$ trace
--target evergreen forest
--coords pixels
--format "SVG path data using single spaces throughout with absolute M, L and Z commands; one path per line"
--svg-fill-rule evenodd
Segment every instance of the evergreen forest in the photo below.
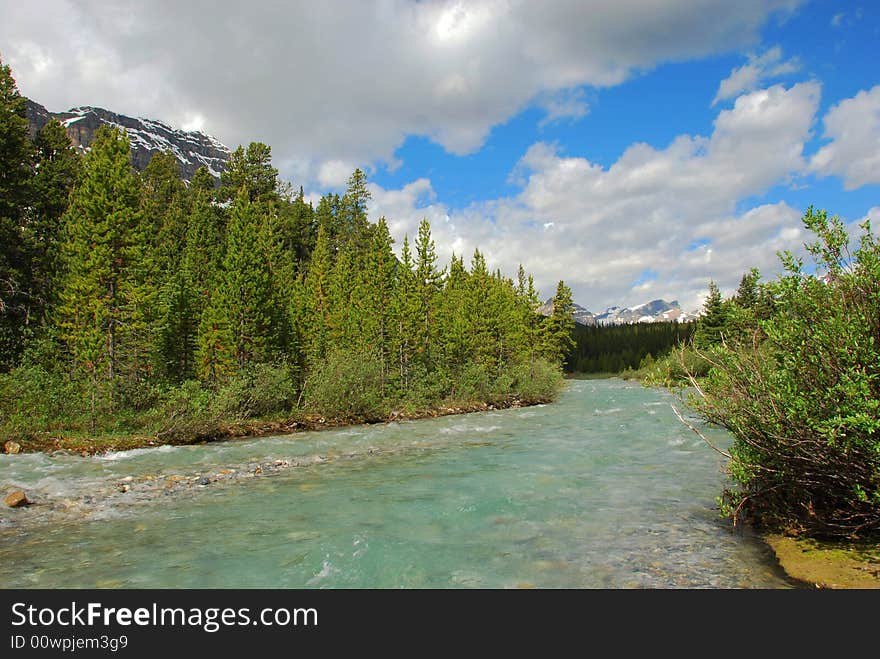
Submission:
M 315 206 L 279 177 L 268 146 L 259 142 L 237 148 L 218 182 L 203 167 L 186 183 L 171 152 L 156 154 L 142 173 L 132 169 L 128 136 L 122 129 L 101 127 L 85 156 L 78 155 L 60 123 L 51 120 L 33 139 L 29 136 L 24 103 L 8 65 L 0 67 L 0 435 L 36 447 L 65 436 L 137 433 L 162 441 L 188 441 L 221 435 L 248 419 L 378 420 L 459 405 L 509 405 L 551 400 L 562 386 L 562 361 L 571 348 L 571 292 L 562 281 L 556 290 L 554 315 L 546 318 L 535 312 L 540 298 L 522 266 L 513 278 L 490 268 L 480 250 L 441 266 L 428 221 L 422 221 L 416 236 L 405 237 L 396 256 L 386 219 L 368 220 L 369 190 L 364 172 L 354 170 L 344 194 L 326 193 Z

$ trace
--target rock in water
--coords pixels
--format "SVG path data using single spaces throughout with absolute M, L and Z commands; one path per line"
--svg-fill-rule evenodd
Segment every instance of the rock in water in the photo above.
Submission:
M 4 449 L 5 453 L 10 454 L 17 454 L 21 451 L 21 446 L 17 442 L 9 440 L 4 445 Z
M 14 508 L 29 505 L 30 501 L 28 500 L 23 490 L 15 490 L 7 495 L 4 500 L 4 503 L 8 506 Z

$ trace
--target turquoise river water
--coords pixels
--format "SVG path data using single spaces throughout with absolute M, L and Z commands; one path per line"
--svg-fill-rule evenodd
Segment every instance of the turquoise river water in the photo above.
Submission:
M 29 508 L 0 510 L 0 588 L 22 587 L 463 588 L 769 588 L 790 587 L 763 542 L 720 519 L 714 500 L 725 482 L 722 457 L 678 421 L 670 407 L 671 394 L 615 379 L 571 381 L 557 404 L 193 446 L 144 449 L 88 458 L 66 455 L 0 455 L 0 488 L 23 487 L 34 502 Z M 721 445 L 730 442 L 723 430 L 705 429 Z

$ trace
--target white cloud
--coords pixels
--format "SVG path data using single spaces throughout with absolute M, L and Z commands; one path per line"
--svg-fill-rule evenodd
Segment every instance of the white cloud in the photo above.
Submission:
M 583 116 L 587 106 L 574 89 L 618 84 L 633 74 L 668 61 L 678 61 L 752 46 L 770 15 L 795 9 L 801 0 L 701 0 L 696 11 L 692 0 L 672 0 L 647 5 L 639 0 L 562 0 L 538 3 L 519 0 L 450 0 L 354 2 L 343 0 L 304 3 L 254 2 L 197 2 L 116 0 L 48 0 L 38 3 L 0 0 L 0 52 L 13 69 L 21 91 L 55 111 L 82 104 L 100 105 L 130 115 L 155 117 L 180 126 L 192 115 L 204 116 L 204 128 L 231 146 L 256 140 L 272 145 L 276 161 L 294 168 L 281 174 L 305 173 L 316 178 L 324 161 L 335 160 L 365 165 L 381 160 L 394 163 L 394 152 L 408 135 L 427 136 L 457 155 L 479 149 L 491 129 L 533 103 L 543 102 L 549 119 Z
M 541 127 L 564 119 L 573 120 L 582 118 L 588 114 L 589 110 L 585 92 L 581 89 L 563 90 L 553 93 L 545 94 L 538 98 L 537 104 L 546 112 L 546 116 L 538 123 Z
M 760 55 L 749 55 L 747 64 L 733 70 L 730 75 L 720 83 L 718 91 L 712 103 L 713 106 L 722 101 L 734 98 L 744 92 L 753 91 L 768 81 L 778 77 L 795 72 L 800 68 L 797 58 L 792 58 L 786 61 L 782 61 L 782 49 L 777 46 Z
M 339 188 L 344 186 L 356 167 L 353 163 L 341 160 L 327 160 L 320 164 L 317 174 L 317 180 L 320 185 L 325 188 Z
M 824 118 L 824 137 L 831 140 L 812 157 L 810 164 L 812 170 L 823 175 L 837 175 L 843 179 L 845 189 L 852 190 L 864 185 L 880 183 L 880 84 L 869 90 L 863 90 L 851 98 L 842 101 L 830 109 Z
M 641 143 L 632 145 L 607 169 L 582 157 L 562 155 L 556 146 L 543 143 L 532 144 L 516 168 L 523 190 L 516 196 L 475 204 L 461 211 L 452 211 L 432 198 L 430 182 L 424 178 L 397 192 L 375 188 L 371 214 L 396 219 L 391 230 L 399 242 L 405 232 L 413 236 L 422 217 L 428 217 L 443 257 L 449 259 L 450 244 L 468 257 L 478 245 L 491 265 L 512 274 L 520 262 L 534 275 L 543 295 L 548 296 L 560 278 L 573 287 L 576 301 L 594 310 L 613 304 L 631 305 L 644 302 L 646 296 L 679 299 L 686 309 L 699 308 L 710 277 L 725 290 L 733 290 L 744 272 L 755 265 L 768 275 L 778 267 L 777 249 L 799 251 L 803 240 L 799 211 L 782 202 L 765 204 L 737 213 L 738 201 L 761 193 L 804 168 L 802 153 L 819 102 L 819 84 L 805 82 L 787 89 L 776 86 L 741 96 L 731 109 L 720 112 L 710 137 L 682 135 L 662 150 Z M 657 274 L 652 282 L 641 281 L 645 269 Z

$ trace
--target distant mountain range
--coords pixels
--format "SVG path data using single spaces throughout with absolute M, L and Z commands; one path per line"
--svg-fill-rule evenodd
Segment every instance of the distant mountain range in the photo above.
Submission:
M 685 312 L 681 309 L 677 300 L 670 302 L 660 299 L 655 300 L 632 307 L 622 307 L 615 306 L 609 307 L 601 313 L 595 314 L 578 304 L 574 304 L 574 318 L 577 323 L 587 326 L 658 322 L 685 322 L 696 319 L 698 312 Z M 552 297 L 538 307 L 538 312 L 548 316 L 553 312 Z
M 99 127 L 103 125 L 117 126 L 125 129 L 131 142 L 132 162 L 136 170 L 143 171 L 155 153 L 168 150 L 174 154 L 180 164 L 182 177 L 189 181 L 197 169 L 203 165 L 217 179 L 225 169 L 231 152 L 229 148 L 211 136 L 198 131 L 185 131 L 173 128 L 163 122 L 150 119 L 128 117 L 101 108 L 86 106 L 73 108 L 65 112 L 53 113 L 34 101 L 27 99 L 27 116 L 32 136 L 53 118 L 58 120 L 65 128 L 75 147 L 83 152 L 87 151 Z

